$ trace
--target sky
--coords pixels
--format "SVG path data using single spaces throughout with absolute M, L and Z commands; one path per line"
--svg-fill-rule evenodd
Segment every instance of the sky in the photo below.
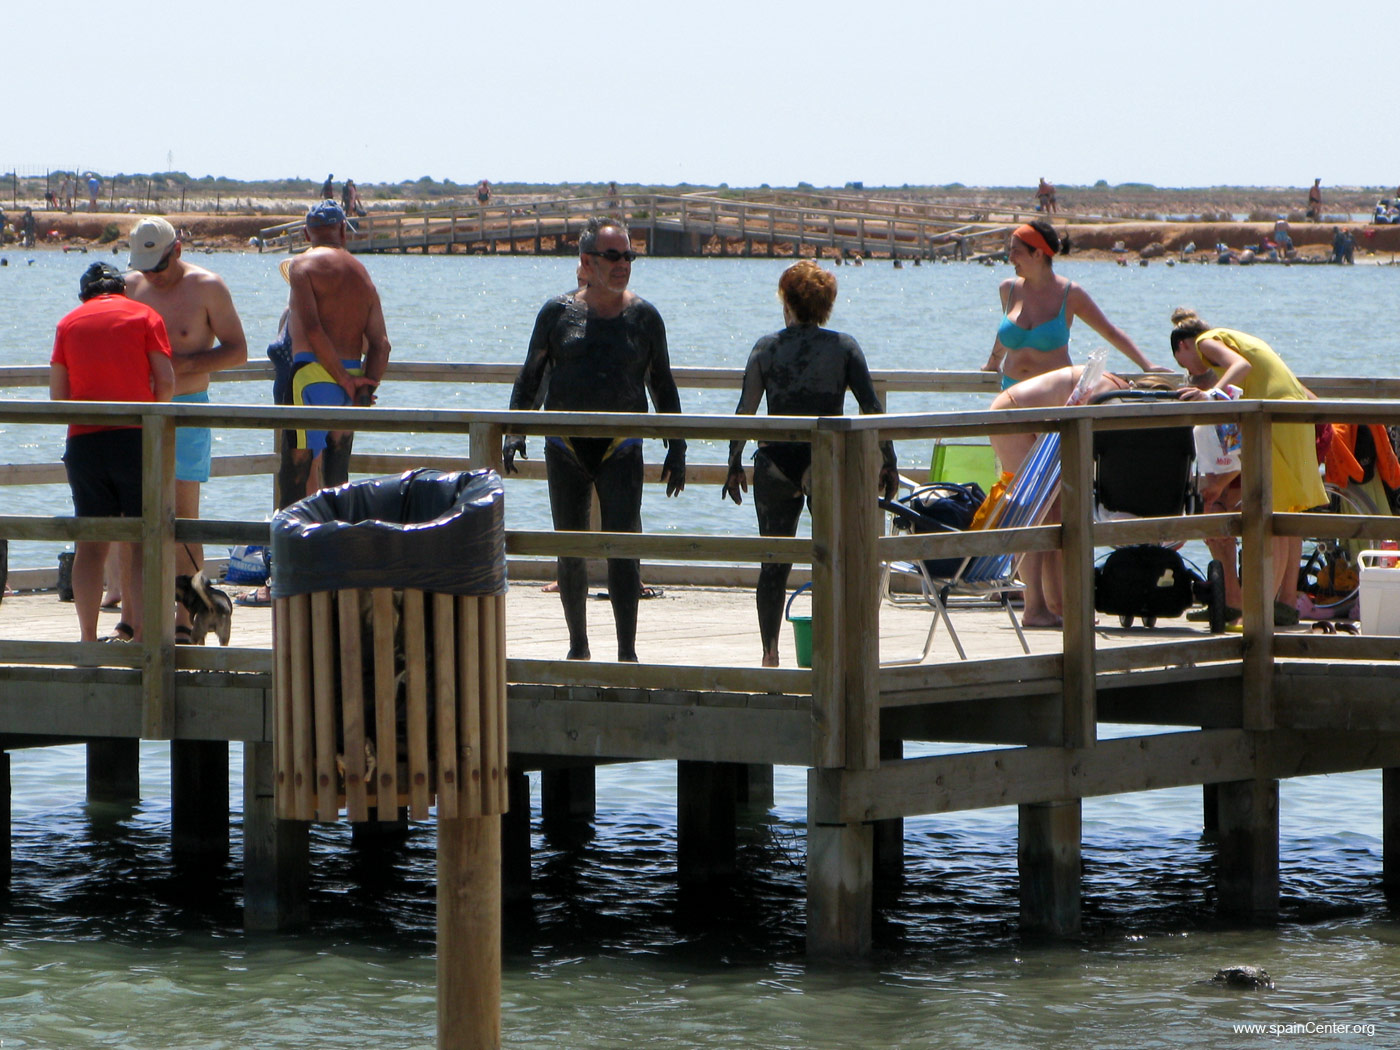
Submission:
M 11 116 L 0 144 L 0 170 L 32 175 L 57 167 L 132 174 L 169 170 L 242 179 L 352 177 L 360 184 L 415 179 L 718 185 L 1033 185 L 1041 175 L 1060 185 L 1137 182 L 1173 187 L 1236 185 L 1400 185 L 1400 88 L 1391 53 L 1396 4 L 1359 0 L 1340 7 L 1289 0 L 1035 0 L 888 2 L 884 0 L 756 0 L 470 3 L 422 0 L 384 4 L 243 0 L 236 4 L 185 4 L 137 18 L 115 8 L 65 20 L 62 29 L 8 49 L 2 66 Z M 34 89 L 28 119 L 20 119 L 24 84 Z

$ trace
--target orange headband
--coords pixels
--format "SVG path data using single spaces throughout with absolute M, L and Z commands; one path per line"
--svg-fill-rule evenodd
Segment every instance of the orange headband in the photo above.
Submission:
M 1045 238 L 1036 228 L 1024 223 L 1013 232 L 1013 236 L 1020 240 L 1025 244 L 1033 249 L 1037 249 L 1043 252 L 1047 258 L 1053 258 L 1054 252 Z

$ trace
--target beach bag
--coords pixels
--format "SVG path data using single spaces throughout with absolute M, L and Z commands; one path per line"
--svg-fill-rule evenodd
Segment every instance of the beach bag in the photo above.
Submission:
M 1101 567 L 1095 570 L 1095 609 L 1103 613 L 1144 617 L 1177 617 L 1194 603 L 1193 575 L 1177 551 L 1157 545 L 1147 544 L 1119 548 L 1110 553 Z
M 240 545 L 230 549 L 230 555 L 225 575 L 225 582 L 232 584 L 261 585 L 267 582 L 269 574 L 266 547 L 259 545 Z
M 916 533 L 953 530 L 966 532 L 986 498 L 982 488 L 974 482 L 963 484 L 941 482 L 928 485 L 914 491 L 903 502 L 911 512 L 910 518 Z M 960 557 L 943 559 L 928 559 L 923 563 L 931 576 L 947 578 L 955 574 L 964 559 Z

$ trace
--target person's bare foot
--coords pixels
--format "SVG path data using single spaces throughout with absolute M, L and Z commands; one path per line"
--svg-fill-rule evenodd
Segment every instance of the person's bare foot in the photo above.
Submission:
M 1041 628 L 1058 628 L 1063 626 L 1061 618 L 1046 610 L 1042 612 L 1024 613 L 1021 622 L 1024 627 Z
M 780 667 L 779 654 L 776 652 L 764 652 L 762 659 L 762 667 Z
M 558 593 L 559 587 L 557 581 L 545 584 L 541 589 L 542 593 Z
M 567 660 L 591 660 L 591 650 L 587 647 L 583 647 L 577 649 L 571 648 L 566 657 Z
M 634 650 L 625 652 L 620 649 L 618 655 L 618 662 L 626 662 L 639 663 L 639 658 Z

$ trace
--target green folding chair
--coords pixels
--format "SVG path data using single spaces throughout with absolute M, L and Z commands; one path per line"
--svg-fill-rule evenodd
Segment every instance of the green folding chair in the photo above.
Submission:
M 984 442 L 946 441 L 937 438 L 934 444 L 928 482 L 946 482 L 960 484 L 975 482 L 988 494 L 999 477 L 997 459 L 990 443 Z

